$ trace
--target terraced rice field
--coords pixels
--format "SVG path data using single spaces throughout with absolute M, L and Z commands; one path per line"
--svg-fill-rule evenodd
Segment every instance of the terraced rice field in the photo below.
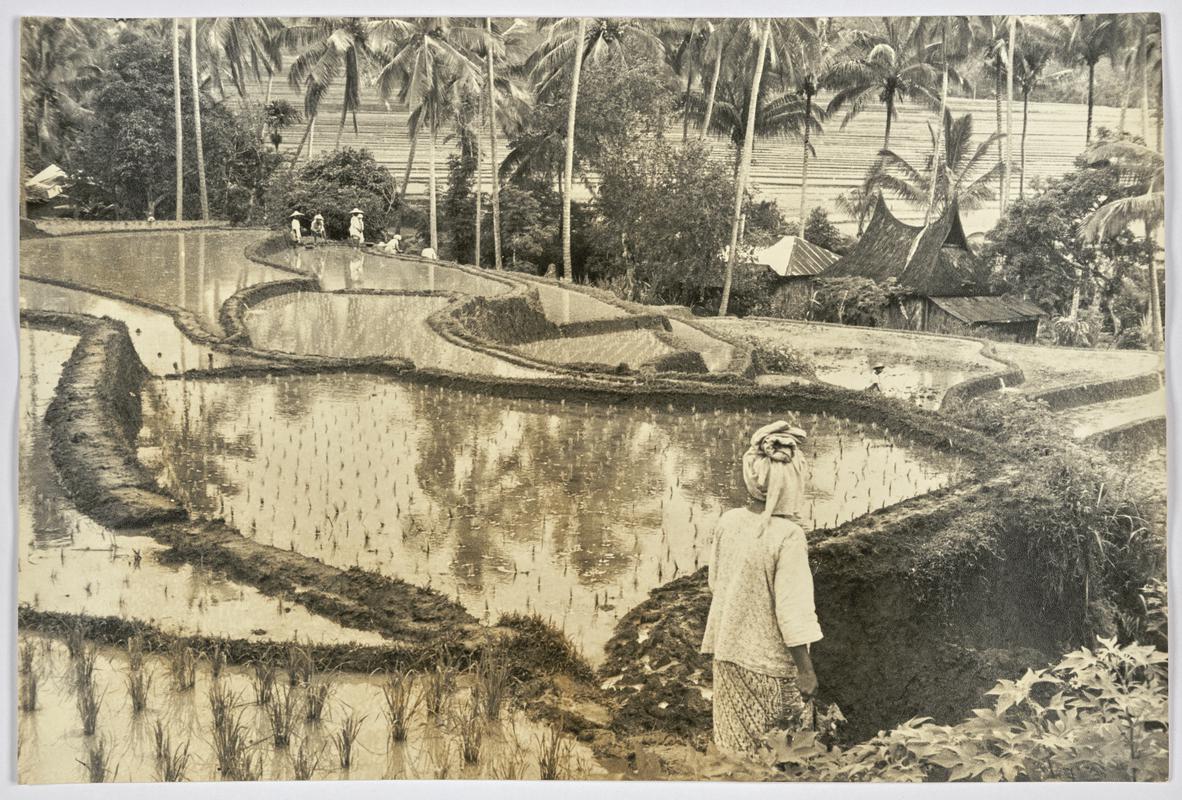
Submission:
M 836 197 L 858 186 L 882 146 L 885 112 L 873 105 L 842 129 L 838 118 L 825 123 L 825 132 L 811 139 L 817 155 L 810 160 L 808 206 L 825 208 L 836 221 L 851 229 L 854 224 L 837 212 Z M 1026 183 L 1061 175 L 1072 168 L 1073 159 L 1085 149 L 1086 106 L 1082 104 L 1037 103 L 1030 103 L 1026 150 Z M 401 178 L 410 151 L 406 110 L 396 107 L 388 112 L 369 89 L 363 92 L 363 105 L 357 116 L 358 134 L 354 134 L 351 121 L 341 137 L 342 146 L 365 147 Z M 776 200 L 787 217 L 794 217 L 800 204 L 801 142 L 786 138 L 757 138 L 751 169 L 752 190 L 758 198 Z M 928 126 L 935 113 L 913 103 L 900 103 L 892 129 L 890 147 L 912 163 L 920 163 L 932 146 Z M 947 104 L 954 115 L 972 114 L 974 119 L 974 146 L 994 132 L 997 123 L 995 100 L 952 97 Z M 339 98 L 331 95 L 323 103 L 311 150 L 315 156 L 330 151 L 336 143 Z M 412 167 L 409 193 L 413 198 L 426 196 L 428 168 L 422 141 Z M 989 230 L 997 220 L 998 208 L 994 206 L 963 215 L 968 234 Z M 1099 106 L 1094 109 L 1094 126 L 1118 129 L 1119 109 Z M 712 137 L 709 141 L 712 158 L 732 164 L 735 153 L 730 143 Z M 442 181 L 447 159 L 455 147 L 441 133 L 437 147 L 437 174 Z M 302 96 L 276 81 L 271 94 L 302 106 Z M 286 130 L 282 151 L 293 153 L 303 130 Z M 905 221 L 918 222 L 923 215 L 898 203 L 892 210 Z M 1016 107 L 1014 158 L 1017 163 L 1021 106 Z M 674 120 L 667 133 L 670 140 L 681 141 L 680 120 Z M 1129 131 L 1140 136 L 1139 114 L 1129 114 Z M 498 153 L 508 153 L 508 142 L 499 142 Z M 1012 190 L 1017 194 L 1019 179 L 1015 173 Z M 261 98 L 264 88 L 258 87 L 257 94 Z M 584 191 L 576 181 L 576 191 Z
M 531 358 L 547 362 L 563 364 L 592 363 L 614 366 L 622 364 L 634 369 L 647 362 L 676 351 L 673 347 L 660 340 L 652 330 L 631 330 L 586 336 L 537 341 L 516 346 L 515 350 Z

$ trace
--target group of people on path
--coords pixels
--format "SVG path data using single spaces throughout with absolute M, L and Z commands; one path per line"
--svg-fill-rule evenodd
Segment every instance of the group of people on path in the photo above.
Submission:
M 348 238 L 353 247 L 360 248 L 365 245 L 365 225 L 364 212 L 355 206 L 350 212 L 350 220 Z M 289 217 L 289 240 L 292 246 L 297 248 L 303 245 L 304 239 L 302 221 L 304 214 L 295 210 Z M 322 213 L 315 213 L 310 226 L 310 232 L 313 246 L 323 243 L 326 239 L 325 221 Z M 397 254 L 405 252 L 401 234 L 394 233 L 387 241 L 376 244 L 376 249 L 389 253 Z M 427 246 L 422 249 L 421 256 L 433 260 L 439 258 L 434 248 Z

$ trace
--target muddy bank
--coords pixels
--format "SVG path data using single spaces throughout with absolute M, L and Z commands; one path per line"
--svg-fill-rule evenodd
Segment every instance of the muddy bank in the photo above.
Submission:
M 1085 405 L 1100 403 L 1154 392 L 1163 385 L 1163 373 L 1152 372 L 1127 378 L 1105 381 L 1080 383 L 1039 392 L 1032 395 L 1033 399 L 1041 400 L 1047 404 L 1051 410 L 1058 411 Z
M 1007 560 L 1023 552 L 1021 543 L 973 536 L 974 525 L 954 524 L 1003 499 L 1007 485 L 1018 477 L 1008 476 L 977 487 L 940 491 L 852 521 L 828 534 L 810 536 L 810 559 L 814 574 L 817 611 L 825 636 L 812 650 L 824 698 L 838 703 L 849 720 L 841 733 L 848 742 L 863 739 L 915 716 L 931 716 L 938 722 L 955 722 L 977 705 L 999 677 L 1016 676 L 1060 653 L 1073 632 L 1072 612 L 1057 608 L 1032 617 L 1032 609 L 1043 609 L 1045 590 L 1002 568 Z M 710 659 L 698 653 L 710 601 L 705 569 L 661 587 L 620 622 L 599 675 L 615 687 L 621 707 L 614 726 L 621 732 L 658 731 L 689 738 L 702 746 L 710 735 L 711 705 L 708 698 L 712 677 Z
M 171 498 L 162 493 L 148 471 L 139 463 L 133 442 L 141 423 L 138 389 L 146 375 L 123 322 L 49 312 L 22 311 L 22 323 L 75 333 L 81 338 L 64 367 L 54 397 L 45 414 L 51 440 L 50 454 L 70 497 L 81 511 L 112 529 L 186 518 L 184 510 Z
M 1103 449 L 1117 452 L 1127 457 L 1143 454 L 1154 448 L 1163 447 L 1166 441 L 1167 431 L 1167 418 L 1162 416 L 1135 421 L 1094 434 L 1085 440 L 1088 444 L 1093 444 Z
M 231 295 L 219 309 L 218 320 L 228 341 L 240 341 L 249 342 L 249 335 L 243 323 L 244 316 L 251 307 L 267 299 L 295 292 L 313 292 L 319 290 L 319 284 L 314 278 L 272 281 L 247 287 Z
M 988 358 L 1003 364 L 1004 368 L 992 371 L 987 374 L 966 379 L 948 388 L 940 402 L 940 408 L 945 409 L 991 392 L 1022 384 L 1026 378 L 1018 363 L 1002 357 L 989 344 L 985 344 L 980 352 Z

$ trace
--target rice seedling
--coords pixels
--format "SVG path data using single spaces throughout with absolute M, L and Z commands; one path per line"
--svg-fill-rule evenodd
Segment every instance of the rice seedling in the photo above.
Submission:
M 478 663 L 475 672 L 474 694 L 478 696 L 482 712 L 487 720 L 498 719 L 509 692 L 510 682 L 509 668 L 505 660 L 497 654 L 486 652 Z
M 319 766 L 322 750 L 312 753 L 308 741 L 305 737 L 300 743 L 292 759 L 293 779 L 300 781 L 307 781 L 312 779 Z
M 248 739 L 248 731 L 242 720 L 243 714 L 241 710 L 235 712 L 230 710 L 212 728 L 212 744 L 219 771 L 223 780 L 240 781 L 257 780 L 259 765 L 250 754 L 251 745 Z
M 196 655 L 192 648 L 178 641 L 170 649 L 168 659 L 168 668 L 173 680 L 175 688 L 178 692 L 190 691 L 194 686 L 196 679 Z
M 225 652 L 221 644 L 215 644 L 209 655 L 210 668 L 212 677 L 216 679 L 220 677 L 227 660 Z
M 73 663 L 74 669 L 74 686 L 77 691 L 81 692 L 88 689 L 93 690 L 94 676 L 95 667 L 97 662 L 97 648 L 92 645 L 82 647 Z
M 130 637 L 127 642 L 128 668 L 130 672 L 137 672 L 141 671 L 143 667 L 144 651 L 144 639 L 142 634 L 137 634 Z
M 304 713 L 306 721 L 315 723 L 321 721 L 325 709 L 334 689 L 331 677 L 324 675 L 312 677 L 305 687 L 304 698 Z
M 21 711 L 26 713 L 35 711 L 37 703 L 39 677 L 37 671 L 34 649 L 32 643 L 26 642 L 21 645 L 19 653 L 19 707 Z
M 426 710 L 431 716 L 438 717 L 443 715 L 450 697 L 454 684 L 454 671 L 448 666 L 442 664 L 424 674 L 423 679 L 423 693 Z
M 90 783 L 102 783 L 114 780 L 117 774 L 118 766 L 113 772 L 110 767 L 110 755 L 105 738 L 101 738 L 97 741 L 92 743 L 88 748 L 85 761 L 77 760 L 86 772 L 87 778 Z
M 570 773 L 569 765 L 573 744 L 557 727 L 548 727 L 544 733 L 538 737 L 538 757 L 539 771 L 541 780 L 559 780 L 568 778 Z
M 286 665 L 286 670 L 290 687 L 295 687 L 303 683 L 309 683 L 313 675 L 314 668 L 311 653 L 309 649 L 292 642 L 287 648 L 286 654 L 287 658 Z
M 80 616 L 68 630 L 65 639 L 67 651 L 71 659 L 78 657 L 82 652 L 85 646 L 85 639 L 83 625 Z
M 483 703 L 478 693 L 474 691 L 469 694 L 468 701 L 462 711 L 453 718 L 452 723 L 458 734 L 461 756 L 465 764 L 474 764 L 479 761 L 484 735 Z
M 254 690 L 257 705 L 268 705 L 272 700 L 276 675 L 276 667 L 268 660 L 264 659 L 253 662 L 252 667 L 251 682 Z
M 298 696 L 293 689 L 287 687 L 277 690 L 272 701 L 267 707 L 268 717 L 271 729 L 273 742 L 276 748 L 286 748 L 290 742 L 293 724 L 297 709 Z
M 386 704 L 385 713 L 388 723 L 391 742 L 401 742 L 406 740 L 410 720 L 423 699 L 423 691 L 416 691 L 414 673 L 396 671 L 388 674 L 382 688 Z
M 142 669 L 133 669 L 129 666 L 126 681 L 133 714 L 137 715 L 145 711 L 153 677 Z
M 91 736 L 95 734 L 97 727 L 97 718 L 101 708 L 103 697 L 95 693 L 94 684 L 89 684 L 84 687 L 79 687 L 77 691 L 77 704 L 82 724 L 82 731 L 84 736 Z
M 163 730 L 163 726 L 158 720 L 156 732 L 157 752 L 155 765 L 157 780 L 163 782 L 181 782 L 185 780 L 189 758 L 190 742 L 186 741 L 184 745 L 174 748 L 171 743 L 170 738 Z
M 362 725 L 366 717 L 358 717 L 352 711 L 347 718 L 343 721 L 337 733 L 333 734 L 333 742 L 337 751 L 340 768 L 347 770 L 351 767 L 353 759 L 353 750 Z
M 528 748 L 522 747 L 518 739 L 515 726 L 511 725 L 506 737 L 507 745 L 493 763 L 491 769 L 493 777 L 498 780 L 520 780 L 524 779 L 528 763 Z

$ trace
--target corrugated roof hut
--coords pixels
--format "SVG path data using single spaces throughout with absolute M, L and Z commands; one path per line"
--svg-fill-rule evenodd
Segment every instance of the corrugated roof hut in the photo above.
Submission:
M 958 204 L 954 198 L 940 217 L 925 226 L 907 225 L 893 216 L 880 193 L 871 220 L 864 233 L 848 254 L 838 259 L 821 274 L 821 278 L 864 277 L 882 283 L 893 277 L 902 291 L 903 299 L 899 306 L 888 311 L 887 324 L 894 327 L 950 333 L 983 328 L 1001 337 L 1021 341 L 1032 341 L 1036 338 L 1041 309 L 1027 301 L 1000 297 L 990 293 L 990 266 L 970 250 L 960 218 Z
M 768 299 L 771 309 L 781 316 L 801 318 L 806 315 L 814 290 L 812 281 L 839 258 L 837 254 L 795 235 L 787 235 L 768 247 L 756 250 L 753 255 L 754 264 L 775 274 Z

